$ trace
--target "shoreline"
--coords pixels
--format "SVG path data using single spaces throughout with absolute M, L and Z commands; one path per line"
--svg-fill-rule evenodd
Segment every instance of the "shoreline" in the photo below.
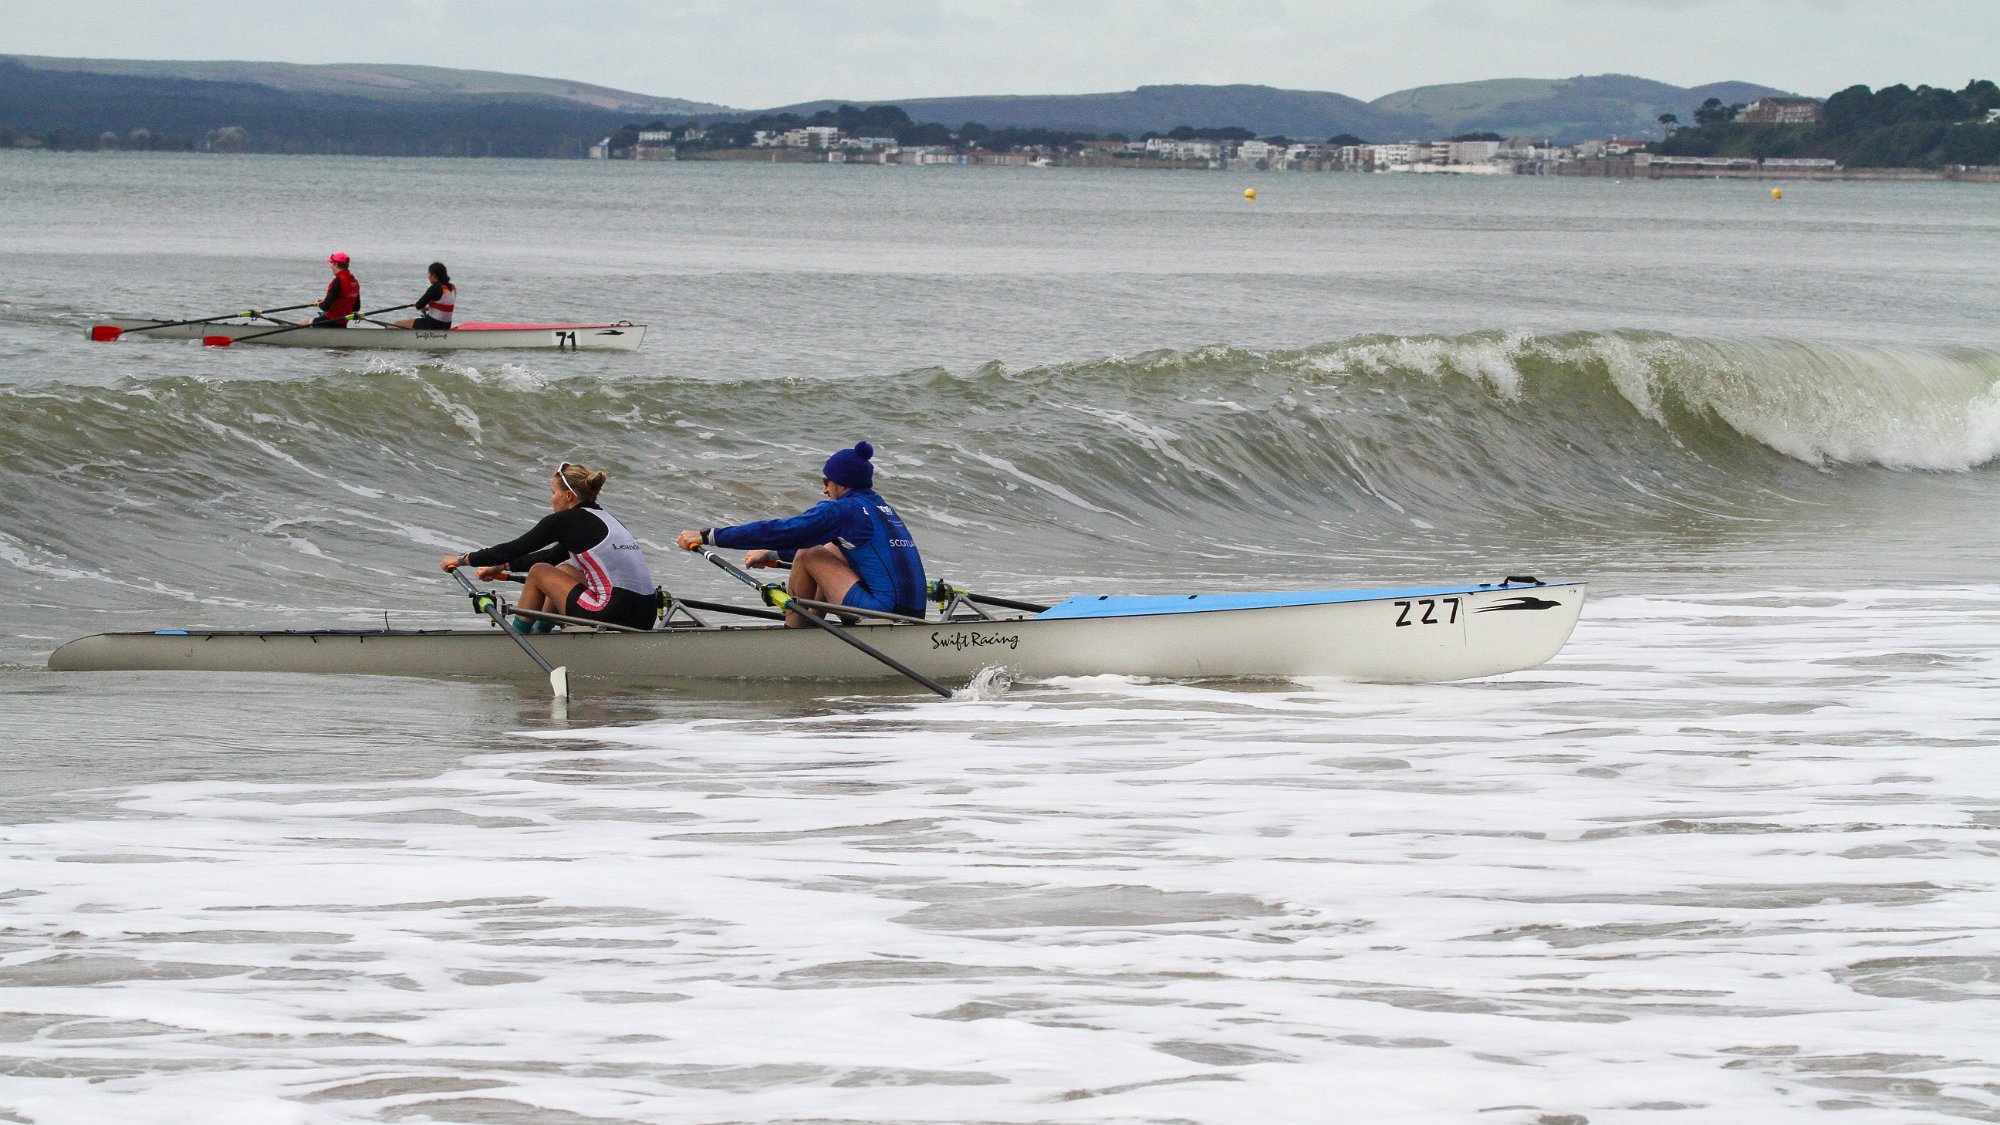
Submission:
M 1579 160 L 1556 165 L 1552 174 L 1559 176 L 1625 179 L 1847 181 L 1937 181 L 1992 183 L 2000 182 L 2000 169 L 1840 168 L 1833 169 L 1788 167 L 1766 168 L 1759 166 L 1733 168 L 1651 163 L 1641 164 L 1629 158 Z
M 1472 175 L 1504 179 L 1554 177 L 1630 180 L 1701 180 L 2000 183 L 2000 167 L 1938 169 L 1902 168 L 1801 168 L 1727 167 L 1640 163 L 1628 157 L 1582 159 L 1547 165 L 1539 171 L 1487 171 L 1477 166 L 1423 166 L 1366 172 L 1343 169 L 1218 167 L 1212 162 L 1192 160 L 1119 160 L 1089 156 L 1037 163 L 1016 155 L 969 154 L 959 157 L 915 162 L 872 160 L 828 161 L 824 153 L 779 149 L 726 149 L 683 154 L 674 159 L 645 159 L 610 163 L 723 163 L 809 165 L 1055 168 L 1144 171 L 1210 171 L 1268 175 Z M 35 156 L 134 158 L 238 158 L 517 161 L 565 163 L 599 163 L 595 161 L 540 157 L 416 156 L 389 154 L 300 153 L 211 153 L 172 151 L 1 149 Z

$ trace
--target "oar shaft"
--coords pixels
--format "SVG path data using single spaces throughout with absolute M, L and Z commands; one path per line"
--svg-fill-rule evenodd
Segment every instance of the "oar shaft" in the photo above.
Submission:
M 294 325 L 240 337 L 229 337 L 211 336 L 204 339 L 204 344 L 227 346 L 234 343 L 251 341 L 314 326 L 309 324 Z M 347 319 L 361 319 L 413 307 L 410 303 L 398 305 L 356 314 Z
M 951 690 L 855 637 L 843 628 L 816 614 L 802 610 L 799 616 L 809 623 L 829 633 L 888 667 L 946 699 L 952 696 Z M 708 560 L 746 584 L 763 592 L 766 587 L 754 577 L 705 546 L 699 546 L 694 549 Z M 782 599 L 787 603 L 798 601 L 787 593 Z
M 825 613 L 841 613 L 904 624 L 928 624 L 924 619 L 901 614 L 844 605 L 799 597 L 795 595 L 788 599 L 791 605 L 815 609 Z
M 785 614 L 773 610 L 734 606 L 727 604 L 684 598 L 678 598 L 679 603 L 697 610 L 704 610 L 770 620 L 783 621 Z
M 482 598 L 481 594 L 465 576 L 460 568 L 454 568 L 451 572 L 474 602 L 475 607 L 483 611 L 545 672 L 553 676 L 555 669 L 527 640 L 507 624 L 496 597 L 489 595 Z
M 966 592 L 960 594 L 971 602 L 998 608 L 1004 608 L 1033 613 L 1045 612 L 1051 607 L 1046 605 Z
M 978 594 L 958 588 L 943 580 L 937 580 L 932 584 L 931 597 L 944 604 L 954 596 L 978 604 L 1032 613 L 1046 612 L 1051 606 L 1023 601 Z
M 247 310 L 208 317 L 152 324 L 130 329 L 120 329 L 113 326 L 98 326 L 93 328 L 92 337 L 97 340 L 104 341 L 114 340 L 123 335 L 174 327 L 179 327 L 196 324 L 207 324 L 234 318 L 265 316 L 267 312 L 283 312 L 312 307 L 310 303 L 269 310 Z
M 941 684 L 860 640 L 843 628 L 813 613 L 800 613 L 804 619 L 908 678 L 944 698 L 951 698 L 953 693 Z
M 1045 612 L 1052 607 L 1047 605 L 974 593 L 940 582 L 939 585 L 953 595 L 978 604 L 1032 613 Z M 791 564 L 775 560 L 762 565 L 776 569 L 791 569 Z M 911 620 L 897 615 L 869 614 L 863 613 L 869 616 L 883 616 L 895 620 Z M 796 598 L 800 604 L 825 605 L 823 603 L 813 603 Z M 948 595 L 940 594 L 938 599 L 945 600 Z M 844 608 L 845 612 L 856 612 Z

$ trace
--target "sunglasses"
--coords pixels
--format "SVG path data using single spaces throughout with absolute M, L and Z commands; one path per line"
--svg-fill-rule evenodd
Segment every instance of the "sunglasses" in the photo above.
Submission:
M 572 496 L 581 499 L 581 495 L 569 481 L 566 475 L 567 470 L 572 467 L 582 468 L 579 466 L 574 466 L 569 462 L 565 461 L 560 464 L 556 474 L 557 478 Z

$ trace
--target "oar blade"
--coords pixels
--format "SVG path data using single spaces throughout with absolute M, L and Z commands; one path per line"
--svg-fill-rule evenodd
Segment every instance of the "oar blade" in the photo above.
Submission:
M 222 335 L 209 335 L 202 338 L 202 344 L 207 347 L 229 347 L 235 342 L 233 337 Z
M 557 666 L 548 674 L 552 692 L 555 698 L 567 700 L 570 696 L 566 666 Z
M 115 326 L 107 325 L 96 325 L 91 328 L 91 339 L 96 342 L 112 342 L 120 338 L 124 333 L 123 329 Z

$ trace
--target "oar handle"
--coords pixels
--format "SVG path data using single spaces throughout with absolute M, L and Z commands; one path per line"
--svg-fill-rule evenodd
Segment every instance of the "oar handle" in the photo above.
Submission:
M 829 633 L 888 667 L 944 698 L 951 698 L 953 693 L 943 685 L 882 652 L 851 634 L 845 629 L 814 613 L 800 609 L 799 614 L 805 621 Z M 794 600 L 792 595 L 778 586 L 761 582 L 705 545 L 697 545 L 693 549 L 714 564 L 757 590 L 766 603 L 782 611 Z

